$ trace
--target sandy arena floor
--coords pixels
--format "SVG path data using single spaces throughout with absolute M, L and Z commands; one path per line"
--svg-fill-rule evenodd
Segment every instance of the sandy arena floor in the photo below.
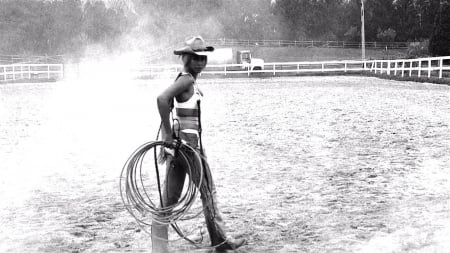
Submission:
M 203 102 L 204 142 L 217 186 L 221 210 L 224 215 L 230 235 L 246 237 L 250 243 L 239 252 L 448 252 L 450 245 L 450 86 L 401 82 L 364 77 L 288 77 L 257 79 L 206 79 L 198 81 L 206 96 Z M 125 210 L 119 195 L 119 179 L 121 168 L 128 157 L 140 144 L 154 139 L 159 123 L 155 97 L 171 80 L 126 81 L 97 79 L 35 84 L 0 84 L 0 223 L 0 252 L 150 252 L 151 244 L 149 237 Z M 200 252 L 185 241 L 170 243 L 175 252 Z M 188 228 L 196 225 L 186 223 L 181 225 Z

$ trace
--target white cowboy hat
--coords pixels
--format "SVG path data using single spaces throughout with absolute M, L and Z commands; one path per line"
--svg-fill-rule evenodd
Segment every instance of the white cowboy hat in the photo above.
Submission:
M 200 36 L 194 36 L 186 41 L 184 47 L 180 48 L 181 49 L 174 50 L 174 54 L 177 55 L 187 54 L 202 55 L 207 55 L 214 51 L 214 47 L 210 46 L 205 46 L 205 42 L 203 38 Z

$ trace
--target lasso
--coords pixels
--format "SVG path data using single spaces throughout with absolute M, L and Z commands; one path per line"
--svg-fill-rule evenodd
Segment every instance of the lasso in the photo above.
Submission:
M 187 213 L 195 201 L 198 194 L 198 190 L 202 184 L 203 174 L 202 159 L 196 150 L 178 140 L 177 142 L 169 143 L 162 141 L 156 141 L 145 143 L 135 150 L 126 162 L 122 170 L 120 180 L 120 191 L 121 197 L 126 209 L 136 220 L 143 230 L 147 232 L 146 227 L 150 226 L 153 220 L 160 224 L 170 224 L 181 238 L 185 239 L 194 244 L 198 244 L 186 237 L 179 228 L 176 221 L 192 219 L 198 216 L 202 211 L 195 215 L 188 217 Z M 145 179 L 143 175 L 143 160 L 150 150 L 154 149 L 154 160 L 157 180 L 160 202 L 162 204 L 162 194 L 161 185 L 159 177 L 159 168 L 157 158 L 157 151 L 163 148 L 167 148 L 175 150 L 175 157 L 182 160 L 187 164 L 186 169 L 186 174 L 190 178 L 185 193 L 179 198 L 178 202 L 168 206 L 161 206 L 154 202 L 147 191 L 149 187 L 145 185 Z M 199 178 L 198 187 L 194 182 L 193 178 Z M 196 169 L 194 164 L 201 167 Z

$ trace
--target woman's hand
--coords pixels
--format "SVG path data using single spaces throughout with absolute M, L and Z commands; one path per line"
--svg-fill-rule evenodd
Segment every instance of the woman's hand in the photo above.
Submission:
M 176 150 L 165 147 L 161 147 L 160 152 L 158 157 L 158 161 L 159 163 L 170 162 L 174 156 L 175 151 Z M 162 135 L 162 140 L 167 143 L 173 143 L 173 139 L 172 132 L 171 130 L 164 130 L 163 128 Z

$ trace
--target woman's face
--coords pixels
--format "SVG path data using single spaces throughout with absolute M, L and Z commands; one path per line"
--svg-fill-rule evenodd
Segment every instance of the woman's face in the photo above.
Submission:
M 190 55 L 190 60 L 187 64 L 188 68 L 189 68 L 196 73 L 200 73 L 206 66 L 207 62 L 207 56 L 201 55 Z

